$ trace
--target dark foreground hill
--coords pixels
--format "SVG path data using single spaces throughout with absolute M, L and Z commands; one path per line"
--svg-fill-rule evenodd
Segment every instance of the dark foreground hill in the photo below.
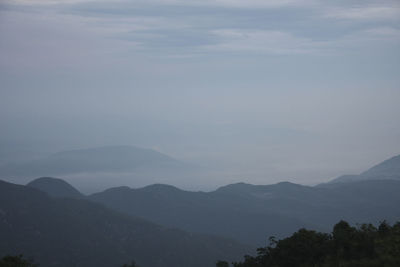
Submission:
M 33 188 L 0 181 L 0 257 L 9 254 L 23 254 L 28 258 L 32 257 L 43 266 L 61 266 L 103 267 L 119 266 L 134 259 L 140 266 L 153 267 L 197 267 L 214 266 L 216 260 L 224 256 L 233 260 L 246 252 L 246 248 L 230 240 L 210 236 L 191 234 L 178 230 L 167 229 L 152 223 L 115 212 L 98 204 L 84 200 L 61 198 L 53 198 Z

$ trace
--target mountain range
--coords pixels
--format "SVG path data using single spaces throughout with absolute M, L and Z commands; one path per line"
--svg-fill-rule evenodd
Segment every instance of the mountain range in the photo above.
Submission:
M 266 246 L 269 236 L 283 238 L 304 227 L 326 232 L 341 219 L 353 223 L 378 223 L 384 220 L 391 222 L 400 220 L 400 204 L 399 155 L 377 165 L 357 176 L 357 180 L 340 178 L 314 187 L 285 182 L 269 185 L 254 185 L 243 183 L 230 184 L 209 192 L 186 191 L 170 185 L 156 184 L 139 188 L 131 188 L 126 186 L 114 187 L 89 195 L 83 194 L 64 180 L 50 177 L 41 177 L 30 182 L 25 186 L 0 181 L 0 256 L 9 253 L 21 253 L 32 256 L 45 266 L 117 266 L 135 260 L 140 266 L 159 267 L 179 267 L 214 266 L 217 259 L 235 260 L 257 246 Z
M 377 223 L 385 219 L 392 222 L 400 219 L 400 180 L 386 179 L 365 179 L 358 181 L 352 181 L 339 183 L 335 182 L 319 185 L 314 187 L 284 182 L 272 185 L 254 185 L 242 183 L 228 185 L 211 192 L 194 192 L 182 190 L 170 185 L 156 184 L 136 189 L 124 186 L 111 188 L 101 192 L 85 196 L 86 199 L 103 204 L 112 209 L 134 216 L 140 217 L 158 224 L 181 229 L 191 232 L 223 236 L 253 245 L 261 245 L 265 243 L 268 236 L 286 237 L 301 227 L 311 228 L 323 231 L 330 229 L 337 221 L 343 219 L 352 223 L 365 222 Z M 50 182 L 49 178 L 41 178 L 29 184 L 52 195 L 57 195 L 58 180 Z M 391 160 L 383 162 L 383 166 L 396 166 L 397 156 Z M 395 174 L 398 168 L 394 167 L 391 172 L 387 167 L 385 172 Z M 382 166 L 378 165 L 369 170 L 382 169 Z M 75 193 L 69 197 L 77 197 Z M 50 190 L 49 184 L 53 184 Z

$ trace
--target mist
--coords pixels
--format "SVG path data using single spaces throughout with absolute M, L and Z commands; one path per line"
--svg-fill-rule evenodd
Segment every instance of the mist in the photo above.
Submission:
M 301 5 L 291 1 L 264 5 L 255 1 L 242 6 L 235 1 L 180 2 L 170 1 L 130 2 L 121 0 L 117 3 L 77 1 L 42 2 L 6 1 L 0 5 L 0 126 L 1 165 L 42 158 L 61 151 L 105 146 L 128 145 L 152 149 L 208 171 L 196 172 L 171 180 L 159 178 L 129 184 L 133 186 L 169 182 L 175 185 L 196 190 L 210 190 L 224 184 L 240 181 L 257 184 L 267 184 L 284 181 L 313 185 L 346 174 L 356 174 L 400 151 L 399 58 L 400 35 L 398 27 L 400 8 L 396 2 L 340 3 L 321 4 L 317 1 L 302 1 Z M 106 181 L 117 174 L 99 175 Z M 385 10 L 384 15 L 375 10 Z

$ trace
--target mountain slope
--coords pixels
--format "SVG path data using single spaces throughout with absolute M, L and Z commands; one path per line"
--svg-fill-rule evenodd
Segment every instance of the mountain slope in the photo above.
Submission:
M 337 221 L 341 219 L 345 219 L 351 222 L 356 223 L 361 221 L 376 222 L 385 219 L 392 221 L 400 219 L 400 194 L 396 193 L 400 191 L 400 181 L 392 180 L 367 180 L 358 182 L 346 183 L 338 183 L 323 187 L 312 187 L 299 185 L 288 183 L 280 183 L 275 185 L 259 186 L 252 186 L 240 192 L 229 190 L 230 186 L 221 189 L 224 191 L 229 191 L 229 194 L 245 194 L 250 197 L 253 197 L 264 203 L 263 208 L 286 215 L 290 215 L 305 222 L 312 222 L 317 225 L 322 226 L 330 226 Z
M 374 180 L 391 179 L 400 180 L 400 154 L 384 161 L 376 165 L 364 172 L 359 175 L 344 175 L 332 180 L 328 183 L 338 183 L 349 182 L 369 180 Z
M 167 185 L 153 185 L 139 189 L 132 189 L 125 187 L 114 188 L 89 196 L 90 200 L 102 203 L 112 208 L 125 213 L 141 217 L 160 224 L 178 228 L 193 232 L 213 234 L 226 236 L 246 243 L 255 245 L 264 244 L 269 235 L 287 236 L 301 227 L 314 225 L 306 223 L 292 216 L 269 210 L 264 208 L 265 203 L 253 197 L 245 196 L 234 196 L 216 192 L 209 193 L 184 191 Z
M 376 177 L 388 179 L 400 179 L 400 155 L 399 155 L 386 160 L 379 164 L 362 173 L 361 176 L 368 177 Z
M 215 261 L 227 255 L 233 260 L 239 255 L 247 252 L 247 248 L 230 240 L 209 236 L 189 234 L 179 230 L 167 229 L 140 219 L 121 214 L 89 201 L 63 198 L 52 198 L 42 192 L 30 187 L 12 184 L 0 181 L 0 256 L 7 254 L 23 254 L 28 257 L 32 257 L 43 266 L 71 266 L 100 267 L 119 266 L 134 259 L 140 266 L 157 267 L 173 266 L 178 267 L 196 267 L 215 266 Z
M 36 179 L 28 183 L 27 186 L 35 188 L 48 194 L 53 197 L 59 197 L 78 198 L 82 198 L 85 196 L 82 194 L 76 189 L 66 182 L 64 180 L 50 177 L 42 177 L 37 179 Z
M 242 242 L 259 245 L 265 244 L 267 237 L 273 235 L 279 237 L 284 237 L 289 235 L 299 228 L 308 227 L 324 231 L 329 229 L 333 224 L 342 219 L 353 223 L 362 222 L 377 223 L 382 220 L 394 221 L 400 219 L 400 181 L 388 180 L 373 181 L 338 184 L 328 187 L 311 187 L 286 182 L 273 185 L 265 185 L 259 186 L 240 183 L 226 186 L 210 193 L 184 191 L 170 186 L 162 185 L 155 185 L 139 189 L 131 189 L 127 187 L 114 188 L 88 196 L 93 201 L 99 202 L 119 211 L 144 218 L 160 224 L 195 232 L 215 234 L 237 239 Z

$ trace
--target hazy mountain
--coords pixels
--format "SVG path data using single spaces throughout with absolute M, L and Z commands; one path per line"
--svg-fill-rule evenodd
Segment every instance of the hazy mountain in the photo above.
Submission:
M 64 180 L 50 177 L 42 177 L 37 179 L 36 179 L 28 183 L 27 186 L 35 188 L 40 190 L 41 191 L 45 192 L 51 196 L 56 197 L 82 198 L 85 196 L 82 194 L 76 189 L 72 186 L 66 182 Z
M 328 183 L 335 183 L 350 182 L 367 180 L 371 180 L 390 179 L 400 180 L 400 154 L 384 161 L 378 164 L 364 172 L 359 175 L 344 175 L 332 180 Z
M 137 189 L 133 189 L 126 186 L 113 188 L 87 196 L 89 200 L 102 203 L 111 208 L 130 215 L 137 216 L 161 225 L 178 228 L 192 232 L 220 235 L 253 245 L 264 245 L 268 237 L 272 235 L 279 237 L 287 236 L 302 227 L 311 228 L 322 231 L 328 230 L 338 221 L 343 219 L 353 223 L 363 222 L 378 223 L 385 219 L 392 222 L 400 219 L 400 181 L 391 179 L 367 180 L 339 183 L 330 183 L 313 187 L 286 182 L 270 185 L 255 185 L 240 183 L 224 186 L 212 192 L 194 192 L 182 190 L 171 185 L 156 184 Z M 394 171 L 393 164 L 386 163 L 382 166 L 389 166 Z M 380 169 L 379 165 L 370 170 Z M 41 190 L 48 192 L 45 186 Z M 390 159 L 389 163 L 395 162 Z
M 52 176 L 65 174 L 69 174 L 91 172 L 127 172 L 140 169 L 149 168 L 168 168 L 172 167 L 183 166 L 184 164 L 166 155 L 150 149 L 146 149 L 130 146 L 110 146 L 108 147 L 101 147 L 85 149 L 73 150 L 56 153 L 44 158 L 21 163 L 9 164 L 0 169 L 2 175 L 18 176 L 47 175 Z
M 118 213 L 95 203 L 84 200 L 61 198 L 53 198 L 31 187 L 18 185 L 0 181 L 0 256 L 7 254 L 23 254 L 27 257 L 32 257 L 43 266 L 97 266 L 119 266 L 134 259 L 140 266 L 159 267 L 171 266 L 178 267 L 197 267 L 215 266 L 216 259 L 225 258 L 236 259 L 248 250 L 244 247 L 230 240 L 210 236 L 191 234 L 178 230 L 168 229 L 143 220 Z
M 360 175 L 342 175 L 326 183 L 323 183 L 316 186 L 322 187 L 326 185 L 329 185 L 334 183 L 338 183 L 355 182 L 365 180 L 369 180 L 364 177 Z
M 400 179 L 400 155 L 398 155 L 386 160 L 379 164 L 362 173 L 361 175 L 367 177 L 375 177 L 386 178 Z
M 154 185 L 139 189 L 131 189 L 127 187 L 114 188 L 89 196 L 91 200 L 103 203 L 117 210 L 144 218 L 160 224 L 196 232 L 222 235 L 236 239 L 242 242 L 259 245 L 265 244 L 267 237 L 272 235 L 280 237 L 287 236 L 300 227 L 312 227 L 319 230 L 328 230 L 333 224 L 342 219 L 353 223 L 362 222 L 378 222 L 385 219 L 392 221 L 400 219 L 400 181 L 388 180 L 373 181 L 338 184 L 328 187 L 311 187 L 286 182 L 273 185 L 258 186 L 240 183 L 226 186 L 210 193 L 184 191 L 174 187 L 165 185 Z
M 10 163 L 0 167 L 0 178 L 9 181 L 17 181 L 20 183 L 26 183 L 30 180 L 37 177 L 60 177 L 77 186 L 82 190 L 86 192 L 94 192 L 118 185 L 142 186 L 158 182 L 188 184 L 193 183 L 195 179 L 193 173 L 197 168 L 191 164 L 185 163 L 166 155 L 150 149 L 146 149 L 130 146 L 110 146 L 106 147 L 101 147 L 66 151 L 50 155 L 46 157 L 25 162 Z M 191 181 L 186 181 L 187 177 L 191 177 Z

